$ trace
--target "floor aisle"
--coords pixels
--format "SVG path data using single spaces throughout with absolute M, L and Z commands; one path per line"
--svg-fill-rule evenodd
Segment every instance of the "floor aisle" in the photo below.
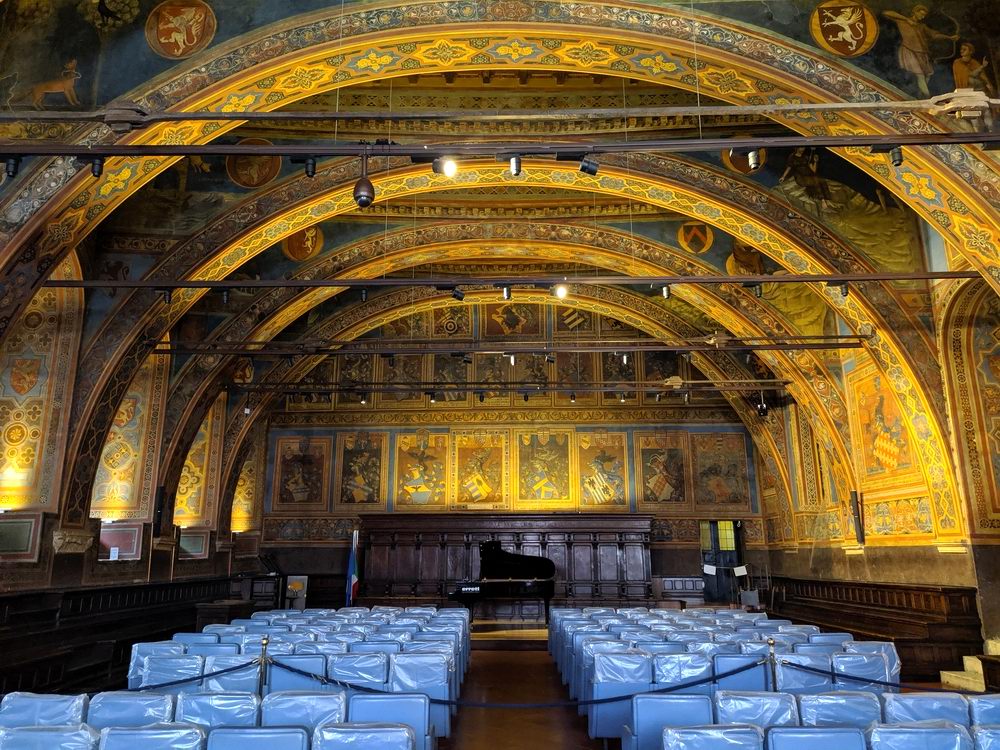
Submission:
M 507 710 L 462 708 L 453 726 L 451 739 L 439 743 L 440 750 L 590 750 L 602 747 L 602 742 L 588 739 L 584 718 L 577 715 L 575 709 L 566 708 L 543 710 Z M 555 665 L 546 651 L 473 651 L 471 664 L 462 692 L 462 699 L 473 701 L 520 702 L 543 702 L 563 700 L 568 697 L 565 688 L 561 685 Z

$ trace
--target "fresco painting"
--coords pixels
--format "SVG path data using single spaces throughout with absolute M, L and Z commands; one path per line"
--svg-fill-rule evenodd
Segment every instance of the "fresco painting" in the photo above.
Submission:
M 454 496 L 454 506 L 456 510 L 504 510 L 510 507 L 507 483 L 507 467 L 509 451 L 509 437 L 506 431 L 471 430 L 453 432 L 455 448 L 453 492 Z
M 744 436 L 739 433 L 714 432 L 710 433 L 691 433 L 690 438 L 690 460 L 692 465 L 695 508 L 715 509 L 721 506 L 732 506 L 750 511 L 750 496 Z
M 543 316 L 541 315 L 539 306 L 512 301 L 503 304 L 495 305 L 485 305 L 481 319 L 484 323 L 484 334 L 488 337 L 522 337 L 537 336 L 542 333 Z
M 329 508 L 329 479 L 332 456 L 332 441 L 328 438 L 279 438 L 275 447 L 274 485 L 272 489 L 273 511 L 281 513 L 326 512 Z
M 622 510 L 628 508 L 627 493 L 628 486 L 627 435 L 621 432 L 594 431 L 590 432 L 577 432 L 577 456 L 579 471 L 579 505 L 581 510 Z
M 448 504 L 447 490 L 449 470 L 450 446 L 450 435 L 421 431 L 414 434 L 401 434 L 396 437 L 395 484 L 394 507 L 398 510 L 410 510 L 423 511 L 446 508 Z
M 379 366 L 381 370 L 381 380 L 387 383 L 416 383 L 424 380 L 423 367 L 425 359 L 422 355 L 406 354 L 400 354 L 387 357 L 379 357 Z M 392 408 L 421 408 L 424 403 L 423 393 L 411 391 L 397 391 L 374 394 L 376 403 L 379 407 Z
M 665 432 L 661 433 L 635 433 L 636 492 L 640 511 L 661 512 L 690 505 L 692 495 L 690 473 L 690 464 L 686 448 L 686 434 L 681 432 Z
M 568 391 L 560 390 L 555 393 L 555 402 L 557 406 L 585 405 L 590 406 L 596 406 L 599 402 L 599 394 L 579 385 L 597 381 L 597 354 L 582 352 L 557 352 L 556 357 L 555 369 L 556 375 L 556 384 L 562 386 L 570 386 L 576 389 Z
M 334 508 L 338 511 L 352 510 L 358 512 L 386 509 L 388 435 L 382 432 L 355 432 L 337 435 L 337 445 L 336 476 L 334 486 Z
M 516 449 L 515 453 L 516 463 L 515 467 L 516 485 L 515 507 L 519 509 L 552 509 L 574 507 L 575 495 L 570 477 L 570 469 L 573 462 L 571 432 L 564 430 L 515 431 Z

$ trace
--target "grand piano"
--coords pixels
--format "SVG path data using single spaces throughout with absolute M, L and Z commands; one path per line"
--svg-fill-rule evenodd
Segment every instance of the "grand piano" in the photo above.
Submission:
M 477 602 L 485 600 L 516 600 L 539 599 L 544 601 L 545 623 L 549 623 L 549 612 L 555 586 L 555 565 L 552 560 L 544 557 L 511 553 L 503 550 L 499 541 L 480 542 L 480 571 L 478 580 L 462 582 L 449 594 L 449 600 L 459 602 L 469 610 L 470 616 L 474 620 L 474 607 Z

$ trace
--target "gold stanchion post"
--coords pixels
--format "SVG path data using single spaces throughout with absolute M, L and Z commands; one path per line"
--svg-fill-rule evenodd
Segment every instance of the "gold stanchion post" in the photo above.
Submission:
M 268 661 L 267 649 L 269 642 L 269 637 L 266 633 L 261 640 L 261 652 L 259 668 L 257 689 L 258 695 L 262 697 L 264 695 L 265 687 L 266 669 Z

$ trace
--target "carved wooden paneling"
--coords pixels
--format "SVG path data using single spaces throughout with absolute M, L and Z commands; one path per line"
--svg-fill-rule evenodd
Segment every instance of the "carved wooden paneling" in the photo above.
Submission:
M 830 629 L 850 632 L 861 638 L 894 641 L 902 661 L 904 679 L 937 681 L 941 670 L 962 669 L 962 656 L 982 654 L 981 626 L 974 588 L 811 580 L 776 577 L 771 579 L 770 591 L 762 592 L 762 599 L 775 614 Z
M 509 552 L 547 557 L 556 565 L 555 603 L 630 602 L 647 599 L 651 591 L 649 549 L 650 517 L 638 515 L 603 515 L 599 518 L 561 514 L 485 515 L 415 515 L 369 516 L 362 519 L 364 550 L 362 596 L 368 604 L 391 600 L 445 603 L 448 592 L 459 582 L 479 576 L 478 542 L 495 539 Z M 490 610 L 497 617 L 538 617 L 542 612 L 535 603 L 503 603 Z

